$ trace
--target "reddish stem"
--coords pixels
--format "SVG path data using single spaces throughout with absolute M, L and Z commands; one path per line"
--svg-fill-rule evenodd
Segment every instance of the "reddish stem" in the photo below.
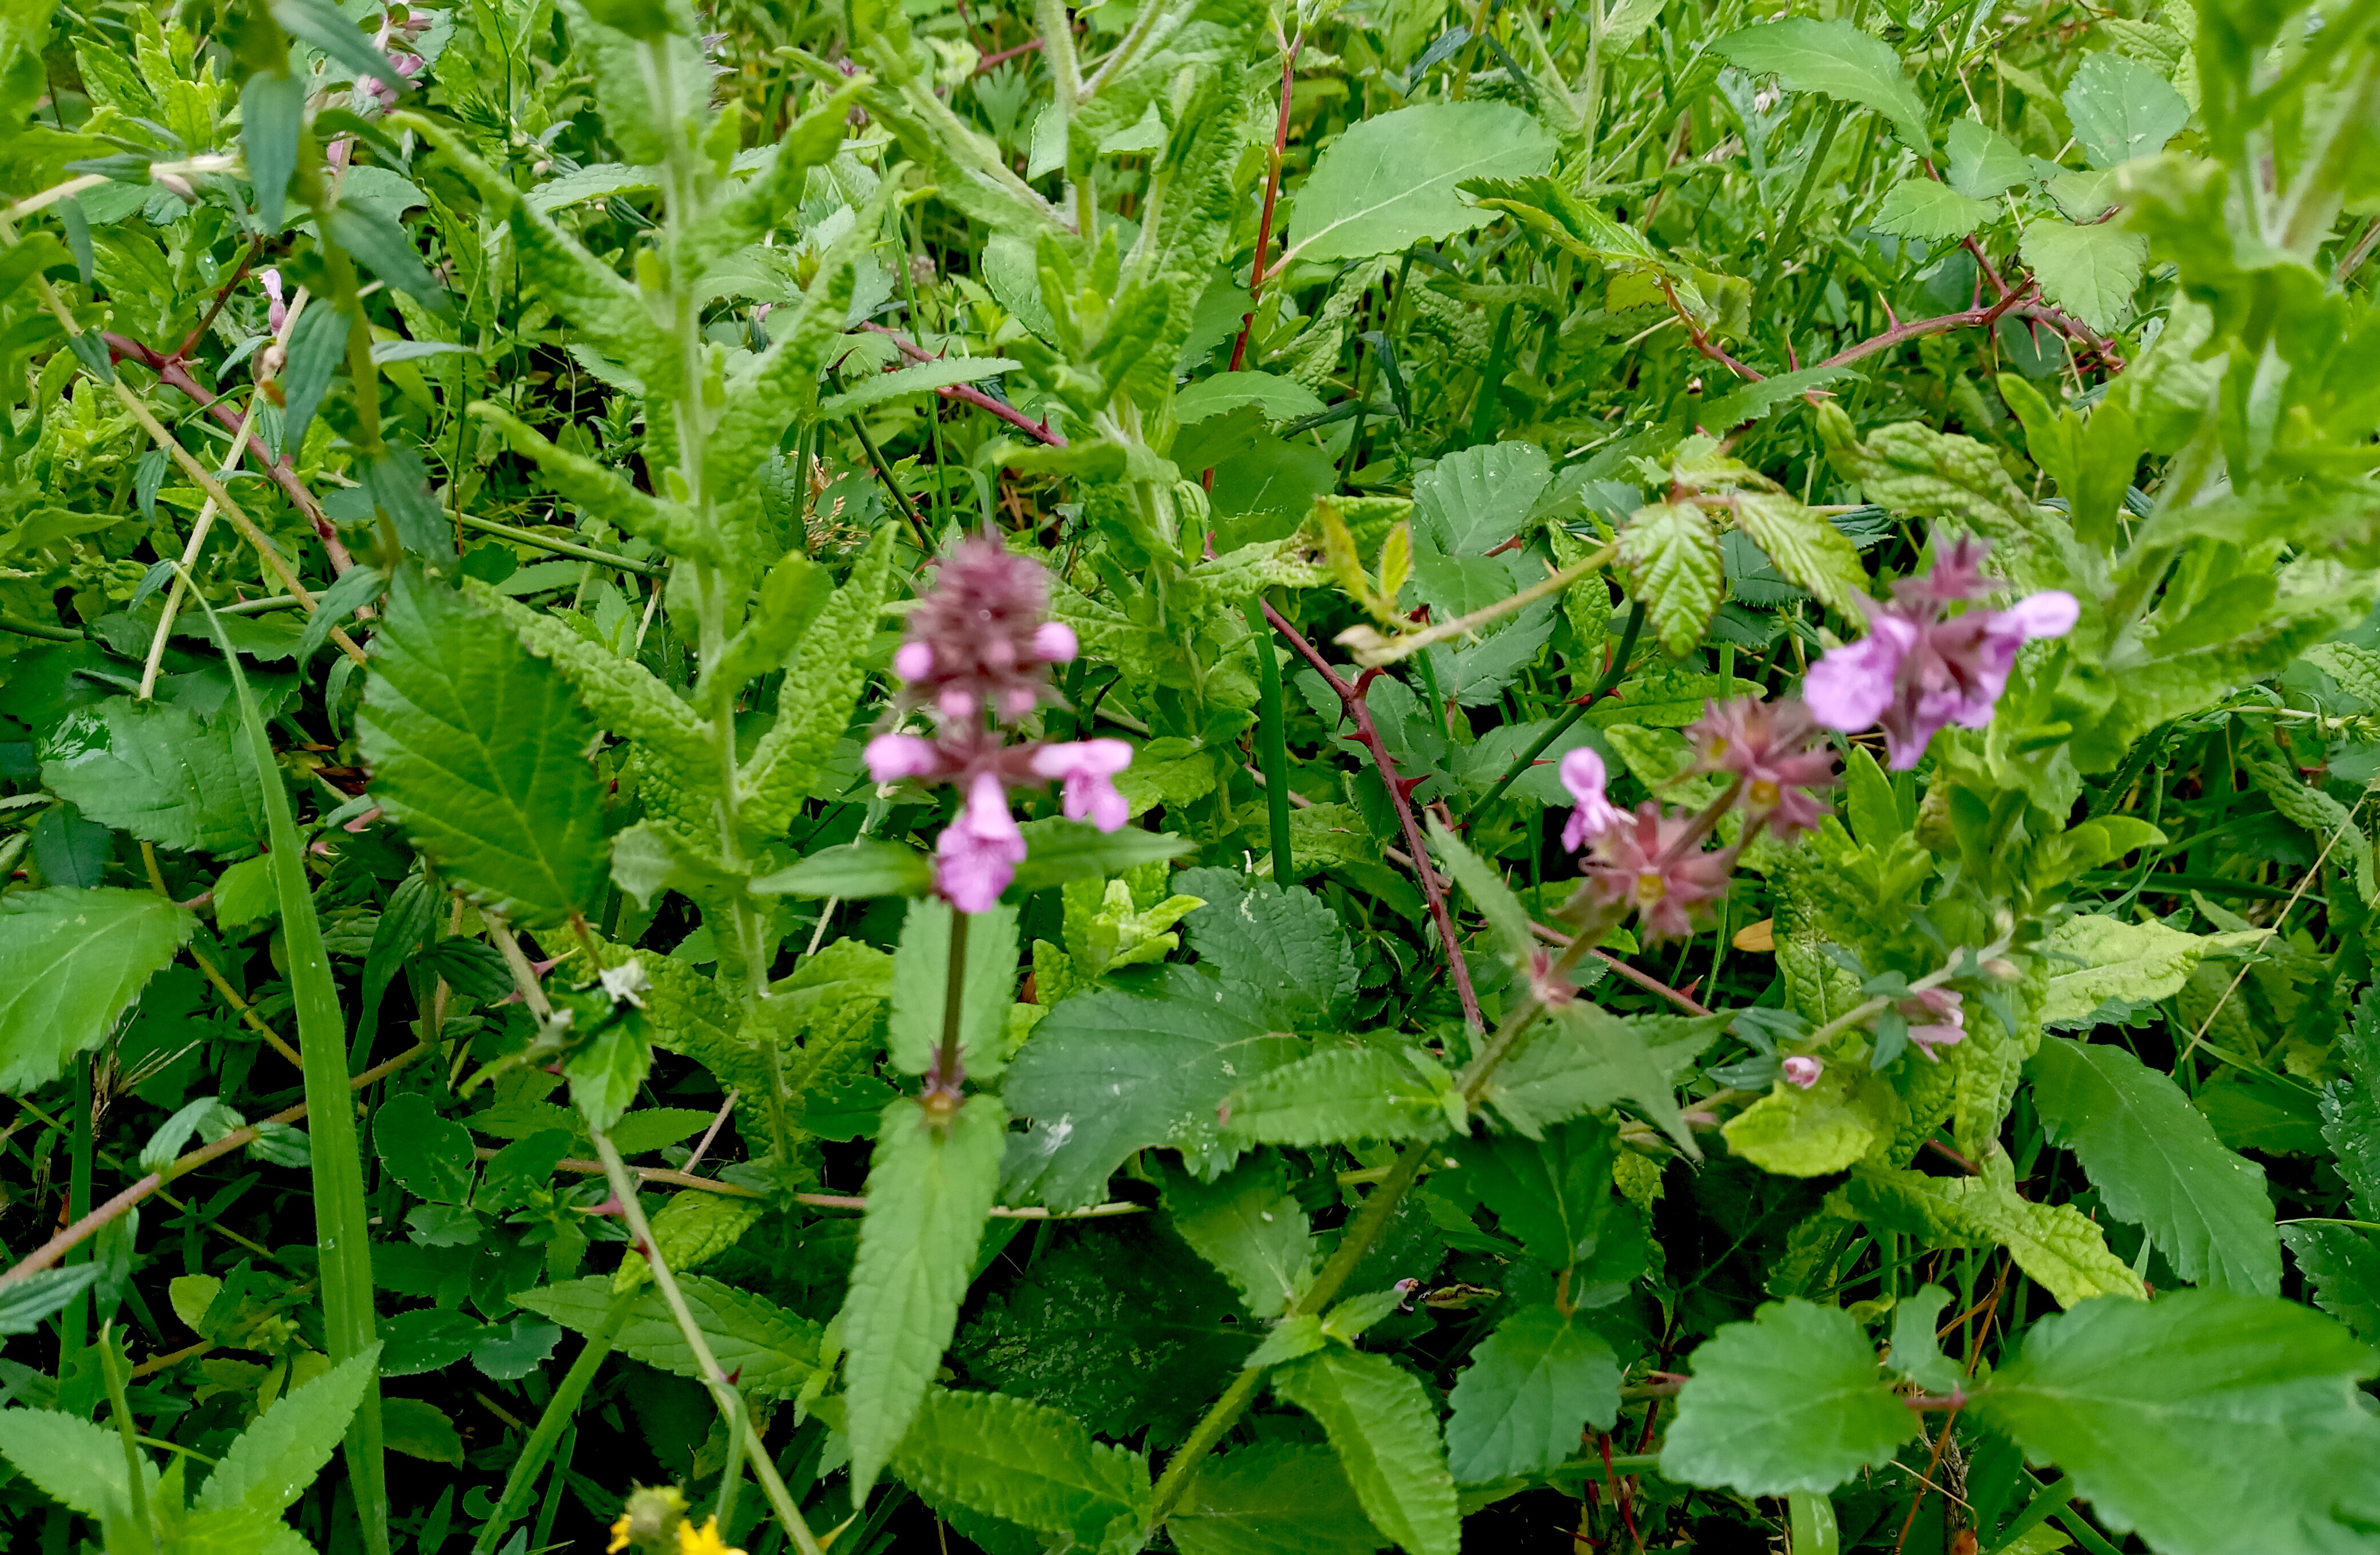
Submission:
M 1616 1504 L 1624 1528 L 1633 1545 L 1641 1551 L 1645 1546 L 1633 1514 L 1633 1476 L 1619 1478 L 1613 1472 L 1609 1433 L 1597 1431 L 1597 1439 L 1606 1471 L 1607 1482 L 1612 1486 Z
M 941 385 L 935 392 L 942 397 L 967 404 L 989 413 L 1051 446 L 1066 446 L 1066 439 L 1050 429 L 1046 422 L 1036 422 L 1014 407 L 1002 403 L 971 384 Z M 861 327 L 892 338 L 901 352 L 915 363 L 940 359 L 892 329 L 867 321 Z
M 1269 601 L 1262 601 L 1265 613 L 1271 625 L 1321 675 L 1355 725 L 1356 735 L 1368 750 L 1397 814 L 1428 909 L 1449 955 L 1451 969 L 1466 1018 L 1476 1031 L 1487 1029 L 1445 895 L 1427 857 L 1407 785 L 1401 779 L 1366 703 L 1362 687 L 1345 681 Z
M 234 273 L 220 289 L 206 313 L 173 354 L 176 360 L 186 358 L 217 318 L 232 295 L 248 274 L 261 248 L 262 238 L 252 238 Z
M 142 344 L 114 333 L 103 333 L 101 337 L 115 359 L 135 359 L 156 373 L 161 382 L 188 396 L 219 422 L 237 434 L 243 417 L 225 397 L 204 389 L 180 360 L 165 356 Z M 261 438 L 251 429 L 247 435 L 248 453 L 271 477 L 292 503 L 308 519 L 324 548 L 334 573 L 341 576 L 355 565 L 320 504 L 297 475 L 286 454 L 276 462 Z
M 1228 371 L 1235 373 L 1244 370 L 1254 317 L 1260 304 L 1290 122 L 1295 59 L 1302 46 L 1302 33 L 1284 49 L 1275 141 L 1270 153 L 1267 187 L 1249 284 L 1250 302 L 1235 341 Z
M 1026 43 L 980 58 L 974 73 L 980 75 L 987 72 L 1008 60 L 1023 54 L 1039 50 L 1043 45 L 1042 40 L 1036 38 Z

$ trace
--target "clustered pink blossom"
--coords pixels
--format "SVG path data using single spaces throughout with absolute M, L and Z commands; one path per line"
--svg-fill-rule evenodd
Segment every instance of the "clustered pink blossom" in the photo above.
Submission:
M 1939 987 L 1921 990 L 1897 1003 L 1895 1008 L 1909 1023 L 1907 1039 L 1928 1063 L 1939 1062 L 1935 1049 L 1958 1044 L 1963 1038 L 1964 1017 L 1961 994 L 1955 990 Z
M 1696 749 L 1695 772 L 1723 772 L 1734 779 L 1721 803 L 1701 813 L 1670 812 L 1656 800 L 1644 801 L 1633 813 L 1620 810 L 1606 796 L 1607 772 L 1600 757 L 1585 747 L 1565 754 L 1557 771 L 1575 804 L 1560 837 L 1565 849 L 1586 848 L 1585 890 L 1606 906 L 1633 911 L 1648 942 L 1691 934 L 1699 910 L 1724 894 L 1739 854 L 1765 826 L 1784 841 L 1816 828 L 1826 810 L 1809 790 L 1834 783 L 1832 757 L 1813 747 L 1821 731 L 1799 702 L 1766 703 L 1742 699 L 1706 704 L 1703 717 L 1685 731 Z M 1734 842 L 1713 851 L 1701 846 L 1726 808 L 1741 807 L 1746 823 Z
M 1810 669 L 1803 687 L 1809 710 L 1826 728 L 1849 733 L 1880 725 L 1886 735 L 1888 768 L 1914 768 L 1934 735 L 1948 723 L 1975 729 L 1987 725 L 2023 641 L 2066 635 L 2080 617 L 2075 597 L 2059 589 L 2033 593 L 2005 611 L 1973 610 L 1948 617 L 1946 607 L 1988 594 L 1996 585 L 1979 571 L 1990 542 L 1964 537 L 1946 549 L 1928 576 L 1895 582 L 1893 600 L 1870 614 L 1868 637 L 1824 654 Z
M 1046 617 L 1048 577 L 1039 563 L 1006 552 L 995 540 L 965 541 L 938 564 L 936 581 L 910 614 L 908 638 L 895 653 L 892 668 L 904 683 L 901 709 L 921 711 L 935 726 L 933 735 L 887 732 L 871 740 L 863 753 L 872 778 L 880 784 L 907 780 L 954 785 L 964 796 L 960 814 L 944 829 L 937 847 L 936 889 L 961 912 L 986 912 L 998 901 L 1026 853 L 1026 843 L 1009 808 L 1008 788 L 1057 781 L 1063 815 L 1113 832 L 1129 820 L 1128 805 L 1111 780 L 1130 764 L 1133 748 L 1122 740 L 1100 738 L 1067 743 L 1012 740 L 1014 726 L 1053 697 L 1048 667 L 1072 661 L 1079 648 L 1071 629 Z

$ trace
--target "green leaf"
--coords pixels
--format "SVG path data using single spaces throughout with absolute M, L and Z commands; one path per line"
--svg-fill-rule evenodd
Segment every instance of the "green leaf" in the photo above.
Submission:
M 2079 225 L 2048 218 L 2028 222 L 2021 236 L 2020 253 L 2024 264 L 2033 271 L 2046 299 L 2098 331 L 2113 331 L 2130 316 L 2132 293 L 2138 285 L 2149 252 L 2146 237 L 2110 223 Z
M 930 393 L 944 386 L 974 383 L 1018 370 L 1023 364 L 1007 358 L 951 357 L 916 364 L 866 377 L 855 387 L 822 400 L 817 409 L 820 419 L 848 416 L 910 395 Z
M 430 1096 L 420 1092 L 404 1092 L 383 1101 L 373 1115 L 373 1136 L 379 1156 L 391 1176 L 416 1197 L 437 1203 L 462 1204 L 469 1198 L 475 1163 L 469 1130 L 459 1122 L 442 1116 Z
M 0 895 L 0 964 L 9 970 L 0 981 L 0 1091 L 20 1095 L 54 1082 L 72 1058 L 98 1045 L 154 973 L 168 964 L 199 927 L 194 914 L 148 891 L 56 886 Z
M 238 757 L 230 723 L 204 723 L 178 706 L 119 697 L 69 713 L 42 742 L 42 784 L 92 820 L 165 847 L 236 856 L 254 849 L 265 830 L 254 766 Z
M 1993 218 L 1998 209 L 1986 200 L 1971 196 L 1929 177 L 1914 176 L 1895 185 L 1885 196 L 1873 224 L 1877 229 L 1932 244 L 1947 243 L 1960 238 Z
M 1906 146 L 1925 156 L 1932 151 L 1926 110 L 1891 46 L 1845 20 L 1817 20 L 1798 18 L 1740 29 L 1718 40 L 1715 50 L 1736 66 L 1755 75 L 1779 77 L 1791 91 L 1812 91 L 1874 109 L 1885 117 Z
M 2336 1156 L 2338 1169 L 2351 1191 L 2356 1217 L 2380 1221 L 2380 996 L 2368 989 L 2357 1003 L 2353 1021 L 2337 1044 L 2336 1057 L 2347 1073 L 2345 1079 L 2326 1088 L 2320 1100 L 2323 1136 Z
M 2027 1067 L 2034 1103 L 2051 1141 L 2074 1152 L 2111 1215 L 2143 1227 L 2181 1276 L 2192 1282 L 2254 1294 L 2278 1294 L 2281 1258 L 2264 1169 L 2224 1148 L 2207 1122 L 2170 1080 L 2119 1047 L 2046 1038 Z
M 1461 1538 L 1457 1501 L 1433 1406 L 1419 1380 L 1384 1357 L 1333 1346 L 1298 1360 L 1270 1374 L 1275 1393 L 1314 1417 L 1322 1427 L 1359 1501 L 1376 1528 L 1414 1555 L 1454 1555 Z
M 933 885 L 933 864 L 930 856 L 906 844 L 874 839 L 860 839 L 850 844 L 826 848 L 783 869 L 753 880 L 750 888 L 755 894 L 859 899 L 881 895 L 920 896 Z
M 995 1200 L 1005 1138 L 1005 1115 L 996 1099 L 977 1095 L 945 1123 L 936 1124 L 920 1103 L 905 1097 L 885 1109 L 866 1187 L 868 1202 L 842 1318 L 855 1501 L 861 1500 L 915 1419 L 953 1333 L 958 1309 L 971 1281 L 982 1226 Z
M 1549 171 L 1554 144 L 1535 118 L 1517 107 L 1483 101 L 1407 106 L 1356 122 L 1324 147 L 1302 188 L 1290 222 L 1290 254 L 1316 263 L 1394 253 L 1425 240 L 1444 238 L 1482 225 L 1492 213 L 1464 202 L 1456 190 L 1462 180 L 1483 177 L 1519 178 Z
M 1972 118 L 1961 118 L 1950 125 L 1947 138 L 1949 186 L 1960 194 L 1978 200 L 1988 200 L 2030 179 L 2033 171 L 2025 157 L 1998 132 Z
M 116 1430 L 71 1415 L 41 1409 L 0 1408 L 0 1454 L 37 1488 L 71 1511 L 96 1520 L 128 1513 L 127 1464 L 122 1439 Z M 155 1498 L 158 1476 L 144 1452 L 141 1468 L 145 1495 Z
M 525 927 L 543 927 L 599 912 L 606 884 L 601 792 L 585 756 L 597 729 L 552 665 L 527 653 L 504 622 L 409 568 L 399 573 L 373 645 L 371 670 L 357 726 L 378 800 L 413 840 L 492 910 Z
M 1551 1303 L 1536 1303 L 1511 1311 L 1475 1350 L 1451 1391 L 1446 1435 L 1450 1467 L 1458 1484 L 1478 1484 L 1543 1474 L 1563 1463 L 1577 1448 L 1586 1425 L 1608 1430 L 1618 1417 L 1621 1367 L 1609 1344 L 1575 1313 L 1565 1313 Z
M 1929 1392 L 1947 1395 L 1959 1388 L 1960 1370 L 1940 1350 L 1936 1326 L 1941 1312 L 1951 1301 L 1950 1294 L 1940 1286 L 1928 1285 L 1894 1305 L 1889 1357 L 1892 1367 Z
M 2144 1296 L 2139 1278 L 2107 1248 L 2101 1228 L 2072 1206 L 2023 1199 L 2016 1193 L 2004 1155 L 1992 1161 L 1985 1176 L 1934 1178 L 1911 1171 L 1888 1172 L 1863 1165 L 1844 1192 L 1855 1216 L 1888 1229 L 1925 1235 L 1938 1245 L 1997 1243 L 2007 1247 L 2020 1269 L 2066 1307 L 2100 1295 Z
M 1137 1546 L 1150 1509 L 1150 1484 L 1147 1462 L 1138 1454 L 1096 1440 L 1078 1422 L 1056 1409 L 1002 1394 L 935 1389 L 926 1395 L 917 1416 L 891 1460 L 893 1472 L 931 1503 L 959 1506 L 1071 1539 L 1085 1548 L 1133 1549 Z
M 690 1312 L 721 1367 L 737 1376 L 739 1387 L 780 1396 L 793 1396 L 818 1367 L 820 1327 L 759 1296 L 701 1275 L 681 1275 L 677 1280 Z M 698 1378 L 701 1373 L 671 1311 L 655 1290 L 648 1289 L 627 1313 L 613 1346 L 638 1361 L 682 1377 Z M 577 1333 L 594 1335 L 603 1330 L 613 1298 L 612 1275 L 591 1275 L 513 1294 L 514 1303 Z
M 1463 1138 L 1448 1147 L 1450 1161 L 1460 1160 L 1468 1186 L 1497 1216 L 1501 1230 L 1522 1242 L 1531 1257 L 1555 1270 L 1566 1270 L 1588 1254 L 1610 1204 L 1616 1137 L 1612 1130 L 1595 1119 L 1583 1119 L 1550 1129 L 1540 1141 L 1508 1136 Z
M 450 1415 L 428 1401 L 409 1399 L 383 1399 L 382 1407 L 385 1444 L 388 1449 L 420 1460 L 461 1466 L 465 1460 L 465 1447 Z
M 2192 936 L 2155 922 L 2134 923 L 2102 914 L 2079 914 L 2059 921 L 2041 942 L 2042 963 L 2047 971 L 2040 1020 L 2047 1027 L 2084 1027 L 2178 993 L 2203 956 L 2251 947 L 2265 938 L 2260 931 Z
M 1800 398 L 1808 392 L 1845 379 L 1857 379 L 1860 375 L 1850 367 L 1820 367 L 1807 368 L 1739 384 L 1725 394 L 1706 401 L 1701 413 L 1702 425 L 1725 431 L 1742 427 L 1766 417 L 1777 407 Z M 1569 559 L 1558 556 L 1557 560 L 1567 565 Z
M 1188 1492 L 1164 1526 L 1182 1555 L 1372 1555 L 1381 1543 L 1333 1453 L 1319 1445 L 1274 1441 L 1250 1445 L 1208 1460 L 1200 1469 Z
M 909 904 L 893 963 L 887 1049 L 893 1067 L 905 1074 L 923 1075 L 932 1066 L 943 1038 L 953 908 L 937 898 Z M 989 1078 L 1003 1068 L 1006 1022 L 1016 990 L 1018 947 L 1017 909 L 996 905 L 990 911 L 968 915 L 964 987 L 959 1024 L 960 1051 L 965 1074 Z
M 1552 481 L 1550 462 L 1544 450 L 1525 442 L 1502 442 L 1451 452 L 1414 480 L 1413 537 L 1444 556 L 1478 558 L 1518 534 Z
M 2366 710 L 2380 708 L 2380 652 L 2346 642 L 2332 641 L 2319 643 L 2307 650 L 2302 657 L 2330 675 L 2345 692 L 2363 704 Z
M 2196 1290 L 2147 1302 L 2103 1300 L 2038 1320 L 2027 1330 L 2018 1358 L 2001 1367 L 1972 1406 L 1980 1420 L 2017 1440 L 2034 1461 L 2057 1463 L 2110 1528 L 2138 1532 L 2153 1549 L 2180 1555 L 2216 1555 L 2252 1549 L 2263 1555 L 2326 1555 L 2357 1548 L 2374 1513 L 2374 1476 L 2380 1468 L 2380 1423 L 2362 1406 L 2354 1382 L 2374 1371 L 2374 1353 L 2330 1318 L 2280 1299 Z
M 276 1513 L 292 1504 L 333 1456 L 373 1379 L 379 1349 L 376 1343 L 281 1398 L 231 1444 L 200 1492 L 193 1506 L 200 1512 L 238 1507 Z
M 2061 98 L 2078 140 L 2095 168 L 2107 168 L 2134 158 L 2156 155 L 2190 119 L 2191 107 L 2162 75 L 2139 61 L 2108 50 L 2085 53 Z
M 90 1287 L 101 1271 L 100 1264 L 89 1263 L 41 1270 L 0 1287 L 0 1338 L 37 1332 L 41 1324 Z
M 2310 1283 L 2316 1305 L 2349 1324 L 2367 1343 L 2380 1341 L 2380 1247 L 2375 1247 L 2366 1232 L 2349 1226 L 2300 1224 L 2281 1226 L 2279 1232 Z
M 1271 1018 L 1287 1026 L 1311 1028 L 1330 1019 L 1354 993 L 1357 966 L 1339 918 L 1321 898 L 1300 885 L 1285 888 L 1229 870 L 1203 868 L 1177 873 L 1172 890 L 1200 898 L 1207 904 L 1182 920 L 1189 946 L 1211 971 L 1261 999 Z
M 1027 856 L 1018 865 L 1011 891 L 1018 897 L 1072 881 L 1115 877 L 1149 863 L 1167 861 L 1193 851 L 1193 844 L 1173 833 L 1156 833 L 1132 826 L 1106 834 L 1088 822 L 1052 817 L 1026 822 L 1019 828 L 1028 844 Z
M 1629 1099 L 1658 1122 L 1676 1115 L 1674 1083 L 1725 1027 L 1729 1017 L 1614 1016 L 1598 1009 L 1577 1018 L 1562 1013 L 1533 1032 L 1497 1069 L 1481 1099 L 1518 1132 L 1538 1139 L 1555 1124 Z M 1591 1008 L 1575 1001 L 1570 1010 Z
M 1498 871 L 1478 857 L 1433 815 L 1429 821 L 1429 843 L 1441 863 L 1487 919 L 1505 955 L 1519 966 L 1539 948 L 1526 911 Z
M 1440 1137 L 1449 1131 L 1447 1099 L 1454 1099 L 1451 1076 L 1414 1048 L 1401 1052 L 1369 1048 L 1328 1050 L 1270 1072 L 1232 1091 L 1223 1106 L 1222 1126 L 1228 1138 L 1254 1143 L 1307 1146 L 1357 1141 Z
M 696 1191 L 679 1193 L 650 1219 L 651 1230 L 667 1269 L 682 1277 L 733 1246 L 765 1214 L 765 1206 L 759 1200 Z M 611 1282 L 613 1294 L 631 1290 L 650 1278 L 650 1267 L 644 1254 L 632 1248 L 624 1257 Z
M 1621 531 L 1619 562 L 1628 577 L 1631 599 L 1645 605 L 1654 633 L 1667 651 L 1681 659 L 1696 647 L 1726 592 L 1726 577 L 1718 538 L 1703 510 L 1690 504 L 1658 503 L 1635 510 Z
M 367 76 L 390 84 L 400 92 L 408 89 L 411 81 L 397 71 L 385 55 L 330 0 L 273 0 L 269 8 L 273 21 L 294 37 L 320 49 L 352 76 Z
M 1860 1325 L 1848 1313 L 1794 1298 L 1759 1307 L 1753 1322 L 1723 1325 L 1692 1354 L 1693 1376 L 1678 1394 L 1677 1412 L 1661 1451 L 1660 1473 L 1678 1483 L 1729 1488 L 1747 1495 L 1781 1495 L 1792 1490 L 1828 1491 L 1863 1469 L 1883 1464 L 1917 1432 L 1916 1417 L 1889 1389 Z
M 346 195 L 322 219 L 327 235 L 387 285 L 414 298 L 433 314 L 443 317 L 453 313 L 452 303 L 416 249 L 407 230 L 383 211 L 352 195 Z
M 1869 608 L 1868 579 L 1855 546 L 1835 525 L 1786 494 L 1746 492 L 1736 494 L 1734 511 L 1739 530 L 1754 541 L 1780 572 L 1847 617 L 1857 617 Z
M 801 638 L 779 690 L 776 720 L 756 745 L 737 773 L 743 820 L 755 835 L 766 837 L 783 829 L 817 783 L 819 772 L 844 735 L 868 678 L 866 665 L 893 581 L 892 565 L 897 525 L 883 527 L 854 565 L 848 578 Z
M 1244 1163 L 1208 1184 L 1183 1172 L 1169 1172 L 1164 1179 L 1165 1204 L 1175 1229 L 1189 1245 L 1230 1280 L 1252 1317 L 1261 1319 L 1278 1318 L 1305 1292 L 1313 1273 L 1314 1248 L 1308 1215 L 1288 1188 L 1282 1160 L 1271 1154 Z

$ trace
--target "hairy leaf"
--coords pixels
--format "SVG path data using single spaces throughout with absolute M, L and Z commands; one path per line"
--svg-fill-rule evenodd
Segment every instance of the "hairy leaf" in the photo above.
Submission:
M 19 1094 L 54 1082 L 72 1058 L 98 1045 L 154 973 L 170 962 L 198 927 L 192 913 L 148 891 L 52 887 L 0 896 L 0 961 L 9 971 L 0 982 L 0 1090 Z
M 1474 1485 L 1546 1473 L 1566 1460 L 1578 1446 L 1585 1427 L 1609 1429 L 1619 1412 L 1620 1365 L 1609 1343 L 1577 1316 L 1545 1302 L 1513 1309 L 1478 1347 L 1451 1394 L 1446 1442 L 1451 1473 L 1459 1483 Z
M 1414 1555 L 1453 1555 L 1460 1537 L 1453 1477 L 1448 1468 L 1434 1410 L 1418 1379 L 1383 1357 L 1332 1346 L 1300 1359 L 1270 1374 L 1275 1393 L 1314 1417 L 1323 1428 L 1359 1501 L 1376 1527 Z
M 1678 1413 L 1661 1450 L 1661 1472 L 1680 1483 L 1727 1487 L 1750 1495 L 1780 1495 L 1791 1490 L 1828 1491 L 1867 1466 L 1884 1463 L 1917 1431 L 1916 1416 L 1892 1393 L 1876 1364 L 1876 1353 L 1850 1314 L 1796 1299 L 1761 1306 L 1753 1322 L 1725 1325 L 1693 1352 L 1693 1376 L 1678 1395 Z

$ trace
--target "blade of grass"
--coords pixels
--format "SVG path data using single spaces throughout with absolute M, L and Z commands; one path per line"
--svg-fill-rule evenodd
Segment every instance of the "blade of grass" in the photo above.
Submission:
M 553 1394 L 510 1471 L 502 1498 L 479 1534 L 473 1547 L 476 1555 L 491 1555 L 513 1522 L 526 1514 L 537 1476 L 555 1452 L 559 1440 L 574 1420 L 582 1399 L 613 1348 L 622 1328 L 644 1293 L 641 1285 L 614 1296 L 598 1329 L 589 1338 Z
M 1285 739 L 1285 710 L 1281 673 L 1258 603 L 1253 599 L 1246 602 L 1245 614 L 1255 638 L 1259 678 L 1257 751 L 1266 784 L 1275 883 L 1285 887 L 1297 881 L 1290 837 L 1290 786 Z
M 346 1023 L 330 969 L 304 864 L 304 850 L 257 703 L 214 609 L 193 589 L 227 664 L 258 776 L 268 823 L 273 877 L 280 910 L 309 1109 L 310 1153 L 327 1342 L 333 1363 L 343 1362 L 375 1343 L 376 1324 L 364 1183 L 346 1061 Z M 377 1376 L 368 1386 L 347 1434 L 345 1450 L 355 1502 L 369 1555 L 389 1555 L 388 1513 Z

